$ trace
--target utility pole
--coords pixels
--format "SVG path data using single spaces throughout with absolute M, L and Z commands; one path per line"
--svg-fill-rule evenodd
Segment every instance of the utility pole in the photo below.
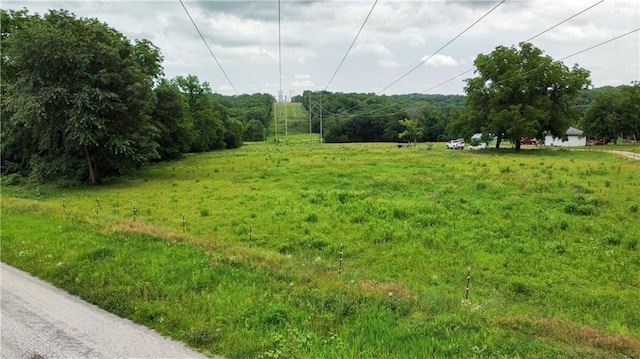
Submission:
M 274 121 L 275 139 L 275 144 L 278 145 L 278 130 L 277 126 L 278 114 L 277 102 L 274 102 Z
M 319 96 L 319 104 L 320 112 L 319 116 L 320 120 L 320 143 L 323 143 L 323 123 L 322 106 L 322 102 L 321 93 Z
M 312 117 L 311 98 L 311 94 L 309 97 L 308 110 L 309 108 L 309 136 L 310 134 L 309 141 L 310 145 L 312 142 Z

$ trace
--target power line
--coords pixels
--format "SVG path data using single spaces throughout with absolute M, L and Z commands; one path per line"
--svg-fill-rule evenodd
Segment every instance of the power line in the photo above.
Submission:
M 629 35 L 635 32 L 640 31 L 640 27 L 630 31 L 599 43 L 595 45 L 591 46 L 587 48 L 571 54 L 559 59 L 551 62 L 554 63 L 559 63 L 567 59 L 578 55 L 603 45 Z M 501 84 L 502 83 L 515 79 L 519 77 L 523 77 L 541 68 L 543 66 L 540 66 L 511 77 L 493 83 L 493 85 Z
M 407 76 L 421 65 L 454 41 L 472 27 L 474 26 L 485 17 L 487 16 L 507 0 L 503 0 L 495 6 L 463 31 L 455 37 L 433 54 L 424 60 L 408 72 L 392 83 L 379 92 L 377 93 L 379 94 L 389 88 L 402 79 Z M 374 98 L 377 95 L 374 95 L 357 104 L 348 110 L 342 112 L 348 112 L 353 110 L 359 107 L 363 104 Z M 451 6 L 451 4 L 445 8 L 437 15 L 432 18 L 433 19 L 441 14 Z M 468 69 L 465 73 L 470 71 Z M 453 80 L 452 79 L 446 82 Z
M 356 49 L 360 46 L 365 45 L 369 43 L 375 38 L 377 34 L 383 27 L 400 8 L 406 2 L 402 1 L 399 4 L 375 31 L 372 36 L 363 43 L 361 43 L 354 48 Z M 424 26 L 431 23 L 434 20 L 440 16 L 459 0 L 452 0 L 438 12 L 427 20 L 421 23 Z M 362 66 L 356 78 L 360 77 L 363 73 L 370 70 Z M 389 49 L 392 51 L 396 50 L 401 44 L 401 42 L 397 42 Z
M 205 45 L 217 64 L 221 71 L 222 72 L 229 83 L 234 90 L 236 94 L 239 94 L 237 90 L 224 70 L 222 66 L 209 46 L 201 32 L 191 16 L 189 12 L 185 6 L 182 0 L 179 0 L 182 6 L 189 18 L 195 28 L 203 41 Z
M 591 50 L 624 37 L 640 31 L 640 27 L 630 31 L 614 37 L 594 45 L 561 58 L 557 60 L 553 61 L 553 63 L 557 63 Z M 465 74 L 475 69 L 475 66 L 463 72 L 454 77 L 440 83 L 427 90 L 423 91 L 422 93 L 428 92 Z M 537 67 L 530 70 L 519 74 L 510 78 L 505 79 L 494 83 L 495 84 L 500 84 L 519 77 L 525 76 L 530 73 L 539 69 L 541 67 Z M 368 115 L 373 117 L 377 117 L 376 112 L 381 111 L 377 109 L 370 112 L 357 115 Z M 386 116 L 391 115 L 402 113 L 402 112 L 390 112 L 385 111 L 382 115 Z M 347 115 L 344 113 L 332 113 L 335 115 Z M 355 115 L 349 114 L 351 116 Z
M 592 5 L 581 11 L 566 19 L 550 28 L 549 28 L 534 36 L 522 42 L 529 42 L 534 39 L 553 29 L 562 24 L 585 12 L 598 5 L 605 1 L 603 0 L 600 1 Z
M 361 32 L 369 18 L 374 9 L 378 2 L 378 0 L 375 0 L 375 1 L 364 21 L 356 35 L 349 48 L 342 59 L 339 65 L 335 71 L 333 75 L 327 84 L 324 89 L 326 91 L 338 72 L 352 48 Z
M 414 71 L 427 61 L 437 54 L 442 50 L 461 36 L 470 29 L 487 16 L 495 10 L 507 0 L 502 0 L 495 6 L 464 30 L 432 54 L 430 55 L 415 66 L 406 73 L 396 80 L 378 92 L 377 94 L 380 94 L 391 87 Z
M 603 2 L 604 0 L 600 1 L 565 19 L 551 27 L 524 41 L 522 42 L 528 42 L 546 33 L 564 23 L 591 9 L 597 5 Z M 454 80 L 467 73 L 475 69 L 475 65 L 469 69 L 457 75 L 434 86 L 422 92 L 422 93 L 429 92 L 449 82 Z
M 635 29 L 602 42 L 566 56 L 552 62 L 557 63 L 591 50 L 593 49 L 634 33 L 640 31 L 640 28 Z M 494 85 L 506 82 L 513 79 L 524 76 L 534 71 L 539 69 L 541 67 L 538 67 L 509 78 L 499 81 L 495 82 Z M 443 82 L 435 86 L 430 89 L 423 92 L 427 92 L 441 85 L 461 76 L 466 73 L 474 69 L 474 67 L 460 74 L 453 78 Z
M 585 49 L 564 57 L 556 61 L 564 61 L 564 60 L 569 58 L 575 56 L 603 45 L 634 33 L 640 31 L 640 27 L 630 31 L 626 33 L 622 34 L 610 39 L 597 44 Z

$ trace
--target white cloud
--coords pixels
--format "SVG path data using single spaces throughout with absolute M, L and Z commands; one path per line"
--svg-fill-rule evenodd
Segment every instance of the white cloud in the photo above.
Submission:
M 464 62 L 457 61 L 452 57 L 447 55 L 437 54 L 435 55 L 426 55 L 421 58 L 421 62 L 427 60 L 424 65 L 432 67 L 455 67 L 459 66 Z

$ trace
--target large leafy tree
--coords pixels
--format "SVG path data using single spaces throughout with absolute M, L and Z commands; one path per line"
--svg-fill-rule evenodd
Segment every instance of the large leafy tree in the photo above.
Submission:
M 579 92 L 590 84 L 590 72 L 575 65 L 570 69 L 560 62 L 555 61 L 530 43 L 521 43 L 520 45 L 509 47 L 499 46 L 488 55 L 482 54 L 478 55 L 474 62 L 477 76 L 466 80 L 465 91 L 467 95 L 466 103 L 469 109 L 464 132 L 479 132 L 490 133 L 498 137 L 497 148 L 503 139 L 507 139 L 515 143 L 515 148 L 519 150 L 521 137 L 543 137 L 544 132 L 563 139 L 567 128 L 578 120 L 579 113 L 572 108 L 572 104 Z
M 188 153 L 195 136 L 194 126 L 190 116 L 187 116 L 184 106 L 181 92 L 177 85 L 166 80 L 162 80 L 154 90 L 156 98 L 156 104 L 153 110 L 152 115 L 156 126 L 160 132 L 158 140 L 159 146 L 158 150 L 161 160 L 167 160 L 181 158 L 184 153 Z
M 183 101 L 184 105 L 187 110 L 187 114 L 193 123 L 195 136 L 191 144 L 191 152 L 203 152 L 217 149 L 221 149 L 225 147 L 224 140 L 225 130 L 223 121 L 220 114 L 214 107 L 210 85 L 206 82 L 200 82 L 196 75 L 188 75 L 187 77 L 179 76 L 171 81 L 178 86 L 183 95 Z
M 77 18 L 70 12 L 52 11 L 42 17 L 3 12 L 2 17 L 12 19 L 17 26 L 8 29 L 9 34 L 3 34 L 2 46 L 3 104 L 3 164 L 40 179 L 58 176 L 87 178 L 92 184 L 98 183 L 103 176 L 127 173 L 158 156 L 156 138 L 157 130 L 152 124 L 149 114 L 154 104 L 152 89 L 153 80 L 161 74 L 159 51 L 147 41 L 133 44 L 120 33 L 95 19 Z

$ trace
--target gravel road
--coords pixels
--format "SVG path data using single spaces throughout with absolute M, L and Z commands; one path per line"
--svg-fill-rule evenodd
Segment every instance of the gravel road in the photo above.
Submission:
M 640 160 L 640 153 L 637 153 L 625 151 L 608 151 L 610 152 L 619 155 L 634 159 L 639 160 Z
M 147 328 L 116 316 L 88 303 L 26 273 L 1 262 L 0 285 L 1 289 L 0 304 L 0 358 L 5 359 L 104 358 L 207 358 L 202 354 L 198 353 L 175 341 L 170 340 Z

